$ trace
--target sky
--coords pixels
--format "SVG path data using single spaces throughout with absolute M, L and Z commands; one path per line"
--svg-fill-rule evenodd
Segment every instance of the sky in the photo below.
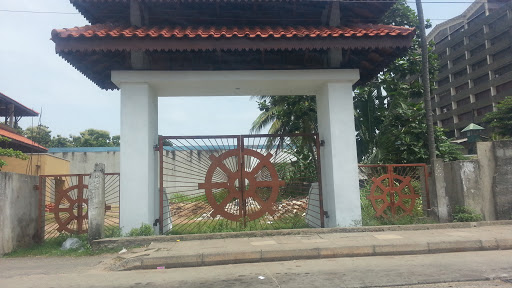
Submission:
M 54 44 L 50 39 L 52 29 L 69 28 L 89 24 L 67 0 L 1 0 L 0 7 L 0 92 L 8 96 L 40 113 L 40 117 L 28 117 L 20 120 L 20 127 L 26 128 L 39 123 L 49 126 L 53 136 L 60 135 L 65 136 L 76 135 L 88 128 L 107 130 L 113 135 L 118 135 L 120 130 L 120 91 L 103 91 L 55 53 Z M 260 114 L 256 102 L 248 97 L 176 97 L 159 99 L 159 134 L 169 136 L 233 134 L 247 134 L 253 121 Z M 451 0 L 449 4 L 439 0 L 424 0 L 423 6 L 426 19 L 431 19 L 434 25 L 461 14 L 472 2 L 466 0 Z M 415 9 L 415 1 L 410 1 L 409 5 Z M 60 13 L 34 13 L 32 12 L 62 12 Z

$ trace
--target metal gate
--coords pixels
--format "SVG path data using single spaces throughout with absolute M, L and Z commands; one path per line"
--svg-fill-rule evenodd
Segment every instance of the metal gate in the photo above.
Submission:
M 428 170 L 426 164 L 391 164 L 387 165 L 359 165 L 359 171 L 360 187 L 363 198 L 368 199 L 371 203 L 375 211 L 375 216 L 380 217 L 401 217 L 407 215 L 413 215 L 415 211 L 427 211 L 430 207 L 430 199 L 428 183 Z
M 321 190 L 318 134 L 294 134 L 292 135 L 257 135 L 160 137 L 159 143 L 160 165 L 160 228 L 162 233 L 180 234 L 185 233 L 203 233 L 251 230 L 317 227 L 323 227 L 323 212 Z
M 63 233 L 78 235 L 87 233 L 88 229 L 88 215 L 87 211 L 88 199 L 88 182 L 90 174 L 61 174 L 57 175 L 40 175 L 38 189 L 40 197 L 39 226 L 44 234 L 44 239 L 53 238 Z M 120 210 L 119 205 L 120 189 L 120 173 L 105 173 L 105 197 L 106 203 L 105 226 L 119 226 L 119 216 Z

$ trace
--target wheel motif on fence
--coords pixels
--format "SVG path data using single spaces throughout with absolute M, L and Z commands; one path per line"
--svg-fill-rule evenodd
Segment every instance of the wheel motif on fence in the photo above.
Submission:
M 270 152 L 264 155 L 254 150 L 248 149 L 234 149 L 225 152 L 218 156 L 212 155 L 209 156 L 211 163 L 207 171 L 204 183 L 197 184 L 199 189 L 205 189 L 206 197 L 213 210 L 211 214 L 212 217 L 220 216 L 231 221 L 240 221 L 242 218 L 251 221 L 259 218 L 263 216 L 267 213 L 274 216 L 275 212 L 273 208 L 279 194 L 280 187 L 285 185 L 284 181 L 279 180 L 278 174 L 274 166 L 270 160 L 273 156 Z M 250 157 L 252 157 L 258 160 L 256 165 L 250 171 L 246 171 L 244 161 Z M 232 171 L 226 164 L 227 161 L 232 161 L 231 158 L 237 159 L 239 165 L 237 171 Z M 258 188 L 271 188 L 269 196 L 265 199 L 256 193 Z M 214 182 L 214 174 L 219 168 L 225 176 L 223 182 Z M 252 209 L 247 212 L 246 201 L 251 198 L 257 203 L 258 209 Z M 215 194 L 214 190 L 224 189 L 228 192 L 223 199 L 218 199 Z M 226 209 L 229 203 L 237 202 L 239 209 L 236 213 L 230 209 Z M 261 180 L 258 176 L 264 173 L 270 181 Z
M 88 203 L 88 199 L 84 198 L 83 194 L 84 190 L 88 188 L 88 185 L 78 184 L 56 192 L 55 205 L 51 210 L 53 210 L 54 216 L 58 226 L 56 230 L 59 232 L 66 232 L 72 234 L 83 234 L 88 232 L 86 221 L 88 218 L 87 207 Z
M 373 184 L 370 190 L 370 195 L 366 198 L 370 200 L 376 212 L 376 216 L 388 217 L 389 215 L 385 213 L 386 209 L 390 208 L 391 215 L 396 216 L 412 215 L 412 212 L 415 206 L 416 200 L 420 195 L 416 194 L 414 188 L 411 183 L 411 177 L 404 177 L 394 174 L 392 175 L 386 174 L 376 178 L 372 178 Z M 402 210 L 404 212 L 398 215 L 397 210 L 399 206 Z M 406 203 L 403 201 L 410 198 L 410 202 Z

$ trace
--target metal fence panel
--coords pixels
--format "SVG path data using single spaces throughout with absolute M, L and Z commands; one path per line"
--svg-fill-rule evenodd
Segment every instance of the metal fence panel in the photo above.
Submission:
M 321 188 L 319 175 L 318 140 L 317 135 L 244 135 L 240 136 L 160 137 L 160 183 L 161 203 L 160 214 L 161 232 L 171 234 L 220 232 L 250 230 L 319 227 L 323 227 Z
M 77 235 L 87 233 L 88 229 L 88 215 L 87 211 L 88 197 L 88 188 L 89 174 L 62 174 L 58 175 L 41 175 L 38 189 L 40 194 L 40 217 L 39 226 L 44 232 L 45 239 L 58 237 L 61 233 Z M 105 197 L 106 203 L 105 226 L 119 226 L 119 212 L 120 214 L 119 200 L 120 194 L 119 185 L 120 173 L 105 173 Z
M 370 200 L 375 211 L 375 216 L 380 217 L 399 217 L 407 215 L 413 215 L 414 210 L 420 209 L 424 211 L 430 208 L 430 203 L 428 185 L 428 173 L 426 164 L 392 164 L 386 165 L 359 165 L 359 172 L 360 186 L 362 197 Z

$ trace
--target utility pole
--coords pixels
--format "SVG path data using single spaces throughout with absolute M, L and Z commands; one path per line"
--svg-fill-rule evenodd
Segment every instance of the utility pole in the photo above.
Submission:
M 424 102 L 426 116 L 428 149 L 429 151 L 430 164 L 432 165 L 436 159 L 436 153 L 433 121 L 431 99 L 429 68 L 428 55 L 428 47 L 426 38 L 425 23 L 423 11 L 422 4 L 421 0 L 416 0 L 417 12 L 419 20 L 420 44 L 422 59 L 422 73 L 421 78 L 423 86 Z

